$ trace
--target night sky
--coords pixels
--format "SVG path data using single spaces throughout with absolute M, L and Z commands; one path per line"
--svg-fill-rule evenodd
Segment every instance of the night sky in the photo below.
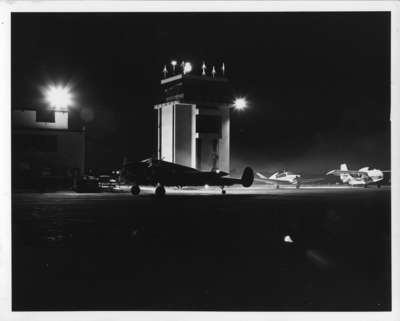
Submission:
M 77 103 L 73 110 L 72 121 L 75 126 L 81 121 L 85 124 L 88 134 L 88 167 L 107 169 L 120 167 L 124 156 L 136 161 L 151 156 L 156 151 L 156 116 L 153 105 L 159 102 L 160 82 L 163 66 L 173 59 L 189 61 L 194 65 L 194 74 L 199 74 L 203 59 L 208 65 L 225 63 L 227 75 L 237 95 L 245 96 L 250 103 L 249 109 L 241 112 L 231 111 L 231 165 L 233 173 L 241 172 L 243 165 L 252 165 L 255 170 L 269 173 L 282 168 L 313 175 L 338 167 L 341 162 L 347 162 L 351 169 L 369 166 L 385 169 L 390 168 L 390 13 L 359 13 L 184 13 L 177 14 L 155 13 L 86 13 L 13 13 L 12 18 L 12 108 L 30 108 L 42 105 L 39 87 L 51 82 L 68 82 L 74 85 Z

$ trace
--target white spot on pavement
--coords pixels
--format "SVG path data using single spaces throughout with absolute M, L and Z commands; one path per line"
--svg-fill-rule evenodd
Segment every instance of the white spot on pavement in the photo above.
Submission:
M 286 235 L 284 238 L 284 242 L 289 243 L 294 243 L 294 242 L 290 236 L 291 235 Z

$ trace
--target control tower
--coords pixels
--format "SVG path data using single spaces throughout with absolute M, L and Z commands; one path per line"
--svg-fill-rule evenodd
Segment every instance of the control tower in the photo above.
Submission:
M 203 62 L 202 75 L 195 75 L 190 64 L 182 62 L 181 67 L 176 67 L 176 62 L 172 62 L 172 75 L 168 75 L 168 69 L 164 67 L 164 77 L 161 81 L 162 93 L 161 103 L 154 106 L 158 114 L 158 158 L 167 161 L 203 170 L 219 170 L 229 172 L 230 166 L 230 108 L 232 104 L 232 94 L 228 79 L 224 76 L 225 68 L 223 63 L 220 69 L 220 75 L 217 75 L 216 69 L 213 65 L 211 74 L 206 75 L 206 67 Z M 180 70 L 175 72 L 175 68 Z

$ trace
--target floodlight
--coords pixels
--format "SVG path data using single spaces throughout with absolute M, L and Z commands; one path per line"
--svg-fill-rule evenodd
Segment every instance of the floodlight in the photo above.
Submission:
M 47 102 L 50 106 L 52 108 L 59 109 L 63 109 L 68 108 L 68 107 L 73 105 L 73 96 L 68 86 L 56 85 L 52 85 L 47 87 L 44 94 L 45 94 L 45 98 Z
M 185 62 L 184 65 L 183 72 L 184 74 L 188 73 L 192 71 L 192 67 L 191 63 L 187 62 Z
M 234 108 L 238 110 L 242 110 L 246 108 L 247 106 L 247 102 L 245 98 L 236 98 L 234 102 Z

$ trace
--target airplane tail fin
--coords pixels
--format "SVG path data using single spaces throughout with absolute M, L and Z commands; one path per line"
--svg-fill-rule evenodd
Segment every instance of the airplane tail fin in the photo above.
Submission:
M 341 181 L 344 183 L 349 183 L 351 179 L 351 175 L 347 173 L 341 173 L 340 176 Z M 348 169 L 347 164 L 344 163 L 340 165 L 340 170 L 343 171 L 348 171 Z
M 252 184 L 254 180 L 254 173 L 252 169 L 250 167 L 246 167 L 243 172 L 241 179 L 242 185 L 245 187 L 250 187 Z

